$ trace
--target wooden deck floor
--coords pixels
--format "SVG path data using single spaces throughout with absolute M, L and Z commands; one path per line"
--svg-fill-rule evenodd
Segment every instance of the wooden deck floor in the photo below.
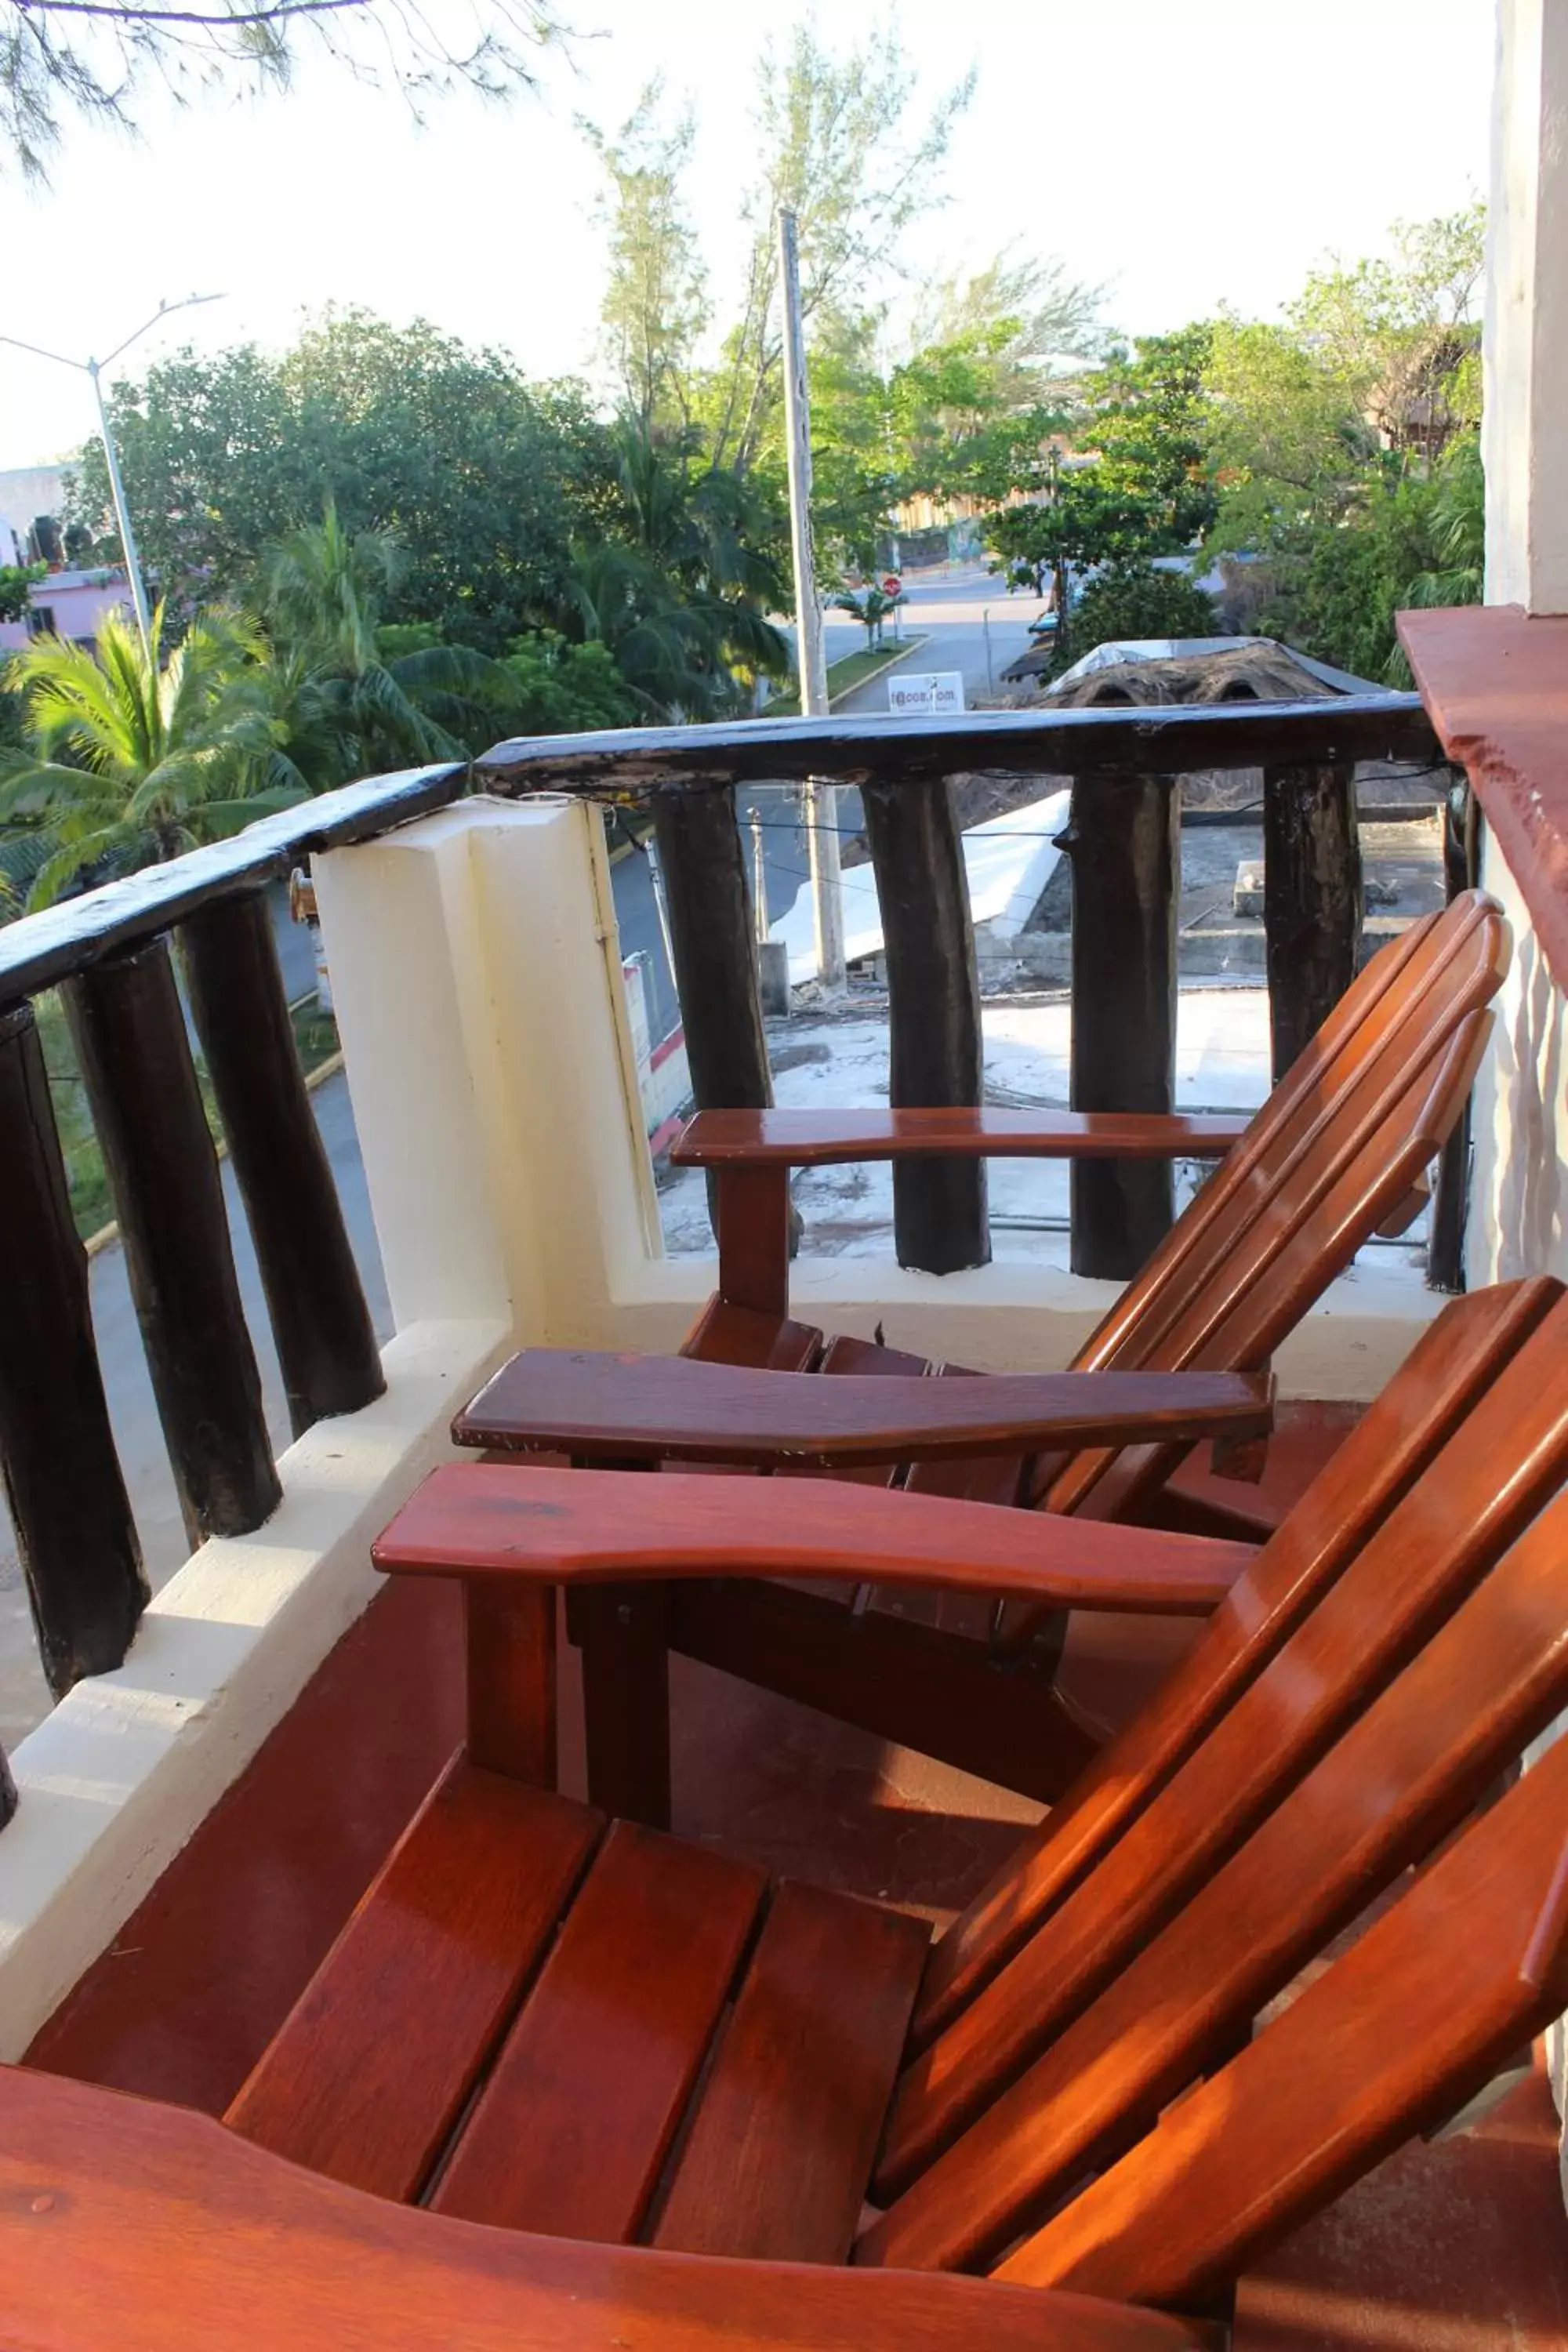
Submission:
M 32 2046 L 31 2063 L 221 2113 L 458 1739 L 461 1710 L 457 1588 L 410 1581 L 389 1588 L 322 1665 L 296 1707 Z M 1478 2126 L 1402 2151 L 1243 2282 L 1235 2352 L 1541 2352 L 1568 2345 L 1568 2232 L 1558 2175 L 1555 2122 L 1542 2076 L 1529 2076 Z M 676 1827 L 794 1874 L 947 1915 L 984 1882 L 1037 1807 L 678 1658 L 673 1663 Z M 1272 1449 L 1264 1498 L 1280 1507 L 1307 1482 L 1347 1426 L 1343 1409 L 1296 1408 Z M 566 1706 L 563 1780 L 578 1782 L 581 1731 Z

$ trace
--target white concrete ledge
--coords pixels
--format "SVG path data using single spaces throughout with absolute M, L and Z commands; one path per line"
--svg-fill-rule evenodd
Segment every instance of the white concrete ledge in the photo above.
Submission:
M 931 1358 L 994 1371 L 1062 1370 L 1121 1293 L 1119 1284 L 1089 1280 L 1056 1267 L 1007 1262 L 942 1277 L 906 1271 L 885 1259 L 869 1256 L 799 1261 L 791 1270 L 791 1311 L 804 1321 L 868 1339 L 880 1325 L 887 1343 Z M 1407 1266 L 1380 1266 L 1375 1262 L 1356 1265 L 1299 1324 L 1274 1360 L 1282 1395 L 1329 1401 L 1369 1401 L 1378 1394 L 1447 1300 L 1421 1286 Z M 618 1278 L 611 1297 L 586 1306 L 574 1344 L 660 1352 L 675 1349 L 716 1284 L 717 1257 L 688 1256 L 648 1262 Z
M 377 1587 L 368 1544 L 427 1469 L 449 1453 L 450 1414 L 510 1349 L 507 1323 L 423 1322 L 399 1334 L 384 1351 L 387 1393 L 354 1416 L 320 1423 L 281 1457 L 284 1502 L 256 1535 L 206 1544 L 153 1600 L 125 1666 L 79 1685 L 14 1753 L 19 1810 L 0 1838 L 0 2058 L 16 2060 L 60 2000 L 116 1933 L 225 1790 L 235 1780 Z

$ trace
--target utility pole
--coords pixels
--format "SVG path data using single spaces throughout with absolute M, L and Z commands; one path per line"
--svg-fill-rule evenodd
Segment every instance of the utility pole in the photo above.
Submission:
M 144 581 L 120 468 L 118 452 L 103 395 L 100 363 L 91 358 L 85 363 L 95 398 L 117 526 L 125 560 L 133 608 L 144 655 L 151 658 L 151 618 Z
M 156 312 L 122 341 L 102 362 L 91 357 L 83 362 L 29 343 L 13 336 L 0 335 L 0 341 L 71 368 L 89 376 L 93 389 L 117 526 L 123 552 L 135 617 L 143 652 L 151 660 L 151 614 L 111 427 L 101 385 L 102 373 L 149 330 L 173 312 L 223 298 L 217 295 L 192 295 L 173 302 L 162 301 Z
M 812 474 L 808 394 L 799 280 L 797 226 L 794 213 L 781 208 L 777 216 L 784 323 L 784 394 L 795 598 L 800 708 L 805 717 L 826 717 L 828 704 L 821 614 L 816 594 L 810 516 Z M 803 782 L 802 797 L 814 899 L 818 979 L 830 990 L 842 989 L 846 977 L 836 787 L 829 781 L 809 777 Z

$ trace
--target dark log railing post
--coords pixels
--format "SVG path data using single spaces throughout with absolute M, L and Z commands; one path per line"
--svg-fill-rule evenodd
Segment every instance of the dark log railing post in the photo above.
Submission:
M 672 952 L 694 1097 L 700 1108 L 760 1108 L 772 1107 L 773 1094 L 755 966 L 753 929 L 732 788 L 715 791 L 658 793 L 653 799 L 654 827 L 668 914 Z
M 889 1098 L 892 1108 L 978 1107 L 982 1099 L 983 1063 L 979 982 L 963 858 L 947 782 L 870 782 L 861 789 L 866 830 L 877 882 L 887 966 L 889 1013 Z M 942 1274 L 985 1264 L 991 1259 L 984 1161 L 931 1160 L 895 1165 L 893 1179 L 896 1254 L 900 1265 Z
M 1363 912 L 1362 870 L 1353 767 L 1270 765 L 1264 768 L 1265 923 L 1274 1082 L 1278 1083 L 1304 1050 L 1354 978 L 1360 945 Z
M 1427 1258 L 1427 1280 L 1431 1287 L 1444 1293 L 1459 1294 L 1467 1287 L 1464 1254 L 1469 1197 L 1471 1154 L 1471 1106 L 1468 1101 L 1439 1159 L 1432 1204 Z M 1453 771 L 1444 810 L 1444 852 L 1446 895 L 1449 901 L 1478 884 L 1479 877 L 1481 815 L 1466 775 L 1458 769 Z
M 0 1014 L 0 1460 L 46 1675 L 57 1697 L 85 1675 L 108 1671 L 122 1663 L 149 1594 L 136 1533 L 110 1428 L 90 1317 L 87 1258 L 74 1227 L 39 1034 L 29 1004 Z M 0 1762 L 0 1822 L 6 1815 L 8 1780 Z
M 259 889 L 205 907 L 181 926 L 179 933 L 192 1008 L 251 1228 L 296 1438 L 321 1417 L 354 1412 L 384 1392 L 384 1381 L 374 1333 L 331 1171 L 298 1061 L 267 897 Z
M 713 791 L 657 792 L 652 802 L 654 831 L 668 918 L 671 951 L 694 1100 L 699 1109 L 772 1108 L 773 1096 L 760 998 L 753 917 L 749 896 L 733 787 Z M 717 1230 L 715 1186 L 709 1181 L 710 1210 Z M 791 1209 L 791 1248 L 795 1247 L 799 1222 Z
M 282 1495 L 267 1433 L 259 1378 L 236 1277 L 217 1160 L 207 1126 L 165 938 L 158 938 L 88 968 L 68 982 L 63 992 L 123 1235 L 129 1278 L 188 1536 L 194 1547 L 210 1536 L 247 1533 L 267 1519 Z
M 1072 1017 L 1070 1099 L 1074 1110 L 1167 1112 L 1173 1109 L 1177 999 L 1176 914 L 1180 870 L 1179 787 L 1174 776 L 1106 772 L 1075 779 L 1066 843 L 1072 857 Z M 1073 1160 L 1070 1179 L 1072 1270 L 1082 1275 L 1126 1280 L 1137 1274 L 1172 1225 L 1174 1173 L 1169 1161 Z

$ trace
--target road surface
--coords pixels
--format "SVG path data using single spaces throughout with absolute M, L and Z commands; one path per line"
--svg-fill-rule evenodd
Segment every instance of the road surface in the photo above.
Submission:
M 925 582 L 909 580 L 899 624 L 904 634 L 925 633 L 928 641 L 901 667 L 919 672 L 959 672 L 963 678 L 966 707 L 973 709 L 1002 699 L 1005 692 L 999 684 L 1002 670 L 1028 646 L 1027 625 L 1043 608 L 1039 598 L 1008 594 L 998 578 L 976 568 Z M 837 711 L 858 714 L 887 713 L 889 677 L 883 675 L 858 688 L 835 706 Z M 864 645 L 866 633 L 853 623 L 835 621 L 826 632 L 829 663 Z

